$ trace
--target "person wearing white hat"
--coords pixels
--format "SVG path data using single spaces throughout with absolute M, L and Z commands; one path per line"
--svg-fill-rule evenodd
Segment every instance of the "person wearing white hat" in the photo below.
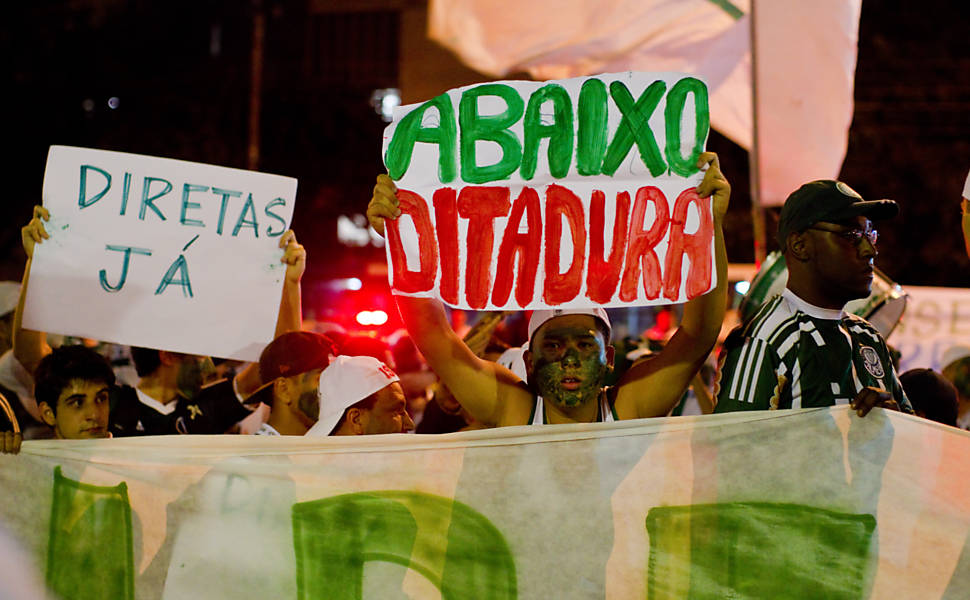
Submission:
M 682 324 L 661 353 L 626 372 L 617 385 L 605 390 L 604 381 L 613 361 L 609 321 L 603 308 L 535 311 L 530 322 L 529 349 L 524 355 L 528 384 L 502 365 L 478 358 L 451 328 L 440 302 L 426 298 L 396 296 L 407 329 L 426 360 L 459 401 L 477 420 L 490 425 L 504 426 L 529 424 L 590 422 L 663 416 L 676 404 L 715 344 L 726 308 L 727 288 L 727 261 L 721 225 L 729 204 L 730 186 L 720 170 L 716 153 L 701 153 L 697 165 L 707 171 L 696 191 L 702 197 L 712 196 L 717 282 L 716 289 L 685 304 Z M 385 219 L 397 219 L 401 213 L 393 181 L 386 175 L 380 175 L 366 213 L 376 232 L 383 233 Z
M 375 358 L 366 356 L 341 356 L 334 358 L 320 376 L 318 385 L 319 417 L 317 423 L 307 431 L 306 436 L 353 435 L 404 433 L 414 429 L 414 424 L 406 410 L 406 399 L 398 376 L 387 366 Z

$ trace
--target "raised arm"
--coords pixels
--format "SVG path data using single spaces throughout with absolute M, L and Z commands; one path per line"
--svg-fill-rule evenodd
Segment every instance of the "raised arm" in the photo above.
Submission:
M 36 243 L 41 243 L 50 237 L 42 222 L 49 220 L 49 211 L 41 205 L 35 205 L 33 211 L 33 216 L 30 222 L 22 228 L 22 243 L 27 256 L 18 303 L 15 312 L 13 327 L 13 350 L 14 356 L 28 372 L 33 373 L 42 358 L 52 351 L 46 340 L 46 333 L 23 329 L 22 322 L 33 252 Z
M 527 421 L 532 408 L 533 398 L 519 378 L 507 369 L 496 363 L 480 359 L 451 328 L 442 304 L 436 299 L 396 296 L 397 303 L 409 335 L 432 369 L 452 392 L 456 400 L 476 419 L 485 423 L 500 425 L 523 424 Z M 390 177 L 382 174 L 378 176 L 373 195 L 367 210 L 369 222 L 379 234 L 384 234 L 384 219 L 395 219 L 400 216 L 396 194 L 396 187 Z
M 712 291 L 686 303 L 680 326 L 659 355 L 635 366 L 625 373 L 617 387 L 615 408 L 619 417 L 624 419 L 663 416 L 676 404 L 715 344 L 722 325 L 726 307 L 728 285 L 727 276 L 727 260 L 722 225 L 730 200 L 730 185 L 721 172 L 717 155 L 710 152 L 700 154 L 698 166 L 707 170 L 697 192 L 702 197 L 712 196 L 715 258 L 717 285 Z
M 291 331 L 299 331 L 302 327 L 301 280 L 306 268 L 306 249 L 297 240 L 293 230 L 287 230 L 280 239 L 279 247 L 284 248 L 284 255 L 280 261 L 287 265 L 274 338 Z M 234 382 L 236 391 L 243 398 L 247 397 L 262 385 L 256 363 L 252 363 L 237 374 Z

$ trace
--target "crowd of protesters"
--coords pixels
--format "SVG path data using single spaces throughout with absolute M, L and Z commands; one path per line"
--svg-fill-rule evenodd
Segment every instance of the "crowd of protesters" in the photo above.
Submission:
M 275 336 L 255 363 L 245 365 L 151 348 L 109 349 L 96 343 L 50 346 L 47 333 L 22 329 L 21 322 L 34 247 L 46 239 L 47 210 L 38 206 L 22 233 L 27 262 L 22 283 L 0 283 L 0 452 L 16 453 L 23 439 L 79 439 L 170 434 L 343 435 L 398 433 L 442 433 L 509 425 L 590 422 L 731 411 L 792 409 L 849 404 L 861 418 L 877 407 L 913 413 L 952 426 L 970 426 L 970 346 L 957 346 L 946 353 L 942 374 L 923 368 L 897 376 L 890 348 L 875 327 L 842 309 L 848 301 L 869 296 L 878 238 L 874 223 L 895 217 L 899 207 L 891 200 L 867 201 L 841 181 L 808 182 L 790 195 L 781 213 L 777 237 L 789 271 L 787 288 L 720 340 L 727 304 L 727 263 L 721 227 L 731 193 L 714 154 L 703 153 L 697 164 L 705 173 L 697 194 L 712 197 L 717 288 L 685 304 L 677 328 L 665 326 L 671 311 L 659 312 L 660 335 L 611 339 L 613 327 L 605 309 L 536 310 L 531 313 L 484 313 L 468 331 L 455 331 L 441 302 L 425 298 L 397 297 L 406 329 L 388 339 L 346 334 L 337 327 L 304 327 L 300 301 L 306 253 L 291 230 L 281 237 L 286 273 Z M 400 216 L 393 180 L 379 175 L 367 212 L 371 225 L 383 235 L 385 220 Z

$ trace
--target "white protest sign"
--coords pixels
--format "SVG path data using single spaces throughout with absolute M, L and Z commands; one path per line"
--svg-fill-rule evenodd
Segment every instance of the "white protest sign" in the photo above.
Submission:
M 24 317 L 24 328 L 174 351 L 254 361 L 274 334 L 285 271 L 278 240 L 290 225 L 298 182 L 293 178 L 163 158 L 63 146 L 50 147 L 43 189 L 43 204 L 51 213 L 45 226 L 51 237 L 35 247 Z
M 386 221 L 391 285 L 396 294 L 439 298 L 450 305 L 466 309 L 529 309 L 548 307 L 632 306 L 683 302 L 707 292 L 715 286 L 711 201 L 699 198 L 693 188 L 703 179 L 695 164 L 709 133 L 708 92 L 705 82 L 681 73 L 627 73 L 545 82 L 512 81 L 482 84 L 451 90 L 420 105 L 398 107 L 384 137 L 385 165 L 398 187 L 403 217 Z
M 939 371 L 947 365 L 941 363 L 943 355 L 950 347 L 957 345 L 970 346 L 970 289 L 914 286 L 904 286 L 909 298 L 905 314 L 890 339 L 890 343 L 901 353 L 899 373 L 915 368 L 930 368 Z

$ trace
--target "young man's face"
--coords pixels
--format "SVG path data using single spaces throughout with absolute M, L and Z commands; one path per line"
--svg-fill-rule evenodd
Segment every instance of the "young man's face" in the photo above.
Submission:
M 820 288 L 833 303 L 840 306 L 853 299 L 864 298 L 869 295 L 874 273 L 874 260 L 878 253 L 875 247 L 865 235 L 851 240 L 852 232 L 868 232 L 872 230 L 872 223 L 866 218 L 861 216 L 854 219 L 838 223 L 818 222 L 806 231 L 812 235 L 815 250 L 814 259 L 814 274 L 819 284 Z
M 44 410 L 43 415 L 46 422 L 54 427 L 57 437 L 61 439 L 87 439 L 108 437 L 109 405 L 109 387 L 105 382 L 77 379 L 73 379 L 62 390 L 57 401 L 56 412 Z
M 577 407 L 598 397 L 610 364 L 607 348 L 607 343 L 594 318 L 589 315 L 574 314 L 561 316 L 551 319 L 540 327 L 533 337 L 526 363 L 529 371 L 529 378 L 545 401 L 552 402 L 563 408 L 569 409 Z
M 404 433 L 415 428 L 415 425 L 406 410 L 406 398 L 401 385 L 396 381 L 376 392 L 377 399 L 374 407 L 368 410 L 364 410 L 361 419 L 363 429 L 362 434 Z

